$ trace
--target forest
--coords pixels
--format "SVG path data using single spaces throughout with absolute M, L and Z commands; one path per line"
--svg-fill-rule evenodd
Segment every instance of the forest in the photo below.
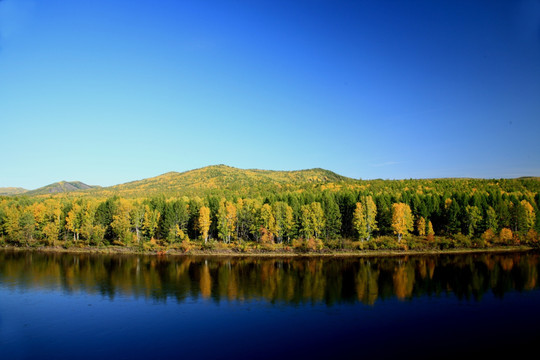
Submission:
M 539 179 L 533 178 L 489 180 L 471 179 L 394 180 L 371 180 L 333 179 L 329 181 L 310 180 L 286 185 L 257 181 L 240 188 L 228 188 L 222 184 L 217 188 L 183 194 L 178 191 L 161 192 L 130 189 L 128 196 L 119 192 L 78 192 L 32 196 L 0 196 L 0 244 L 24 247 L 126 247 L 136 251 L 157 252 L 175 251 L 190 252 L 226 249 L 236 252 L 314 252 L 370 250 L 418 250 L 464 248 L 482 248 L 513 245 L 537 246 L 539 242 L 540 220 Z

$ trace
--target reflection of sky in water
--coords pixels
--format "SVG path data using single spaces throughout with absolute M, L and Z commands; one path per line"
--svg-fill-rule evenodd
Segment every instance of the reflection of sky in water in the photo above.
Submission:
M 98 294 L 90 295 L 83 292 L 67 294 L 60 291 L 46 291 L 30 288 L 23 291 L 1 287 L 0 292 L 0 340 L 0 356 L 11 359 L 49 355 L 55 358 L 84 357 L 152 358 L 157 355 L 171 357 L 183 356 L 208 358 L 237 356 L 259 358 L 291 356 L 290 352 L 299 351 L 303 356 L 331 358 L 348 354 L 361 348 L 363 356 L 396 356 L 411 346 L 430 351 L 452 344 L 447 354 L 456 355 L 470 349 L 488 349 L 498 342 L 508 347 L 518 345 L 515 354 L 534 342 L 539 334 L 538 330 L 540 293 L 536 290 L 524 293 L 511 292 L 502 300 L 488 293 L 481 302 L 457 300 L 454 296 L 419 297 L 409 301 L 390 299 L 380 302 L 375 307 L 361 304 L 341 304 L 330 307 L 323 304 L 290 306 L 255 300 L 239 302 L 216 302 L 201 298 L 178 303 L 174 301 L 161 302 L 150 298 L 116 297 L 113 301 Z M 506 328 L 512 331 L 498 331 Z

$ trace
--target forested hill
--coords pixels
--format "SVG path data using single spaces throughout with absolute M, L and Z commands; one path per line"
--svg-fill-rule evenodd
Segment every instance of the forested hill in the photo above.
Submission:
M 56 244 L 58 240 L 78 242 L 82 239 L 97 246 L 102 243 L 145 246 L 173 246 L 188 238 L 206 242 L 208 238 L 229 243 L 233 240 L 251 241 L 255 244 L 300 240 L 299 248 L 316 248 L 336 246 L 336 239 L 354 239 L 368 241 L 373 237 L 379 238 L 372 248 L 401 249 L 403 244 L 402 238 L 412 242 L 406 246 L 414 246 L 418 239 L 422 246 L 445 248 L 449 246 L 482 247 L 498 244 L 540 244 L 540 178 L 500 179 L 453 179 L 357 180 L 344 177 L 323 169 L 290 171 L 246 170 L 220 165 L 179 173 L 171 172 L 155 177 L 105 188 L 88 188 L 86 184 L 60 182 L 19 196 L 0 196 L 0 242 L 29 245 L 37 241 L 44 244 Z M 387 236 L 398 236 L 389 243 Z M 410 237 L 414 234 L 419 237 L 416 241 Z
M 67 193 L 77 191 L 90 189 L 96 187 L 85 184 L 79 181 L 61 181 L 59 182 L 53 183 L 37 189 L 25 192 L 22 194 L 31 196 L 36 195 L 45 195 L 61 193 Z
M 224 165 L 214 165 L 184 172 L 170 172 L 154 177 L 108 187 L 90 186 L 78 181 L 68 182 L 64 181 L 48 185 L 38 189 L 29 191 L 12 191 L 16 188 L 2 188 L 11 190 L 0 195 L 14 195 L 48 197 L 52 195 L 74 197 L 88 197 L 105 198 L 116 196 L 127 198 L 146 198 L 162 195 L 166 197 L 195 196 L 243 197 L 258 198 L 290 193 L 316 194 L 326 190 L 335 193 L 347 191 L 357 193 L 379 195 L 384 194 L 398 197 L 405 196 L 434 194 L 447 197 L 455 193 L 493 193 L 506 194 L 513 193 L 532 196 L 540 192 L 540 177 L 526 177 L 515 179 L 482 179 L 460 178 L 389 180 L 358 180 L 339 175 L 331 171 L 319 168 L 293 171 L 280 171 L 249 169 L 240 169 Z
M 321 184 L 350 182 L 355 180 L 337 174 L 331 171 L 318 168 L 314 169 L 291 171 L 279 171 L 252 169 L 240 169 L 224 165 L 214 165 L 179 173 L 175 172 L 166 173 L 155 177 L 104 188 L 90 190 L 86 193 L 94 196 L 105 197 L 116 195 L 124 197 L 142 197 L 158 195 L 173 196 L 217 195 L 252 196 L 267 192 L 282 192 L 288 190 L 296 190 L 304 188 L 312 188 Z

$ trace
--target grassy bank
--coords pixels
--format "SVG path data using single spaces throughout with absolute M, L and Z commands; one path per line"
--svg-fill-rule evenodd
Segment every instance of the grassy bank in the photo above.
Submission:
M 530 251 L 536 248 L 524 245 L 504 246 L 494 246 L 482 248 L 425 249 L 421 250 L 415 249 L 406 249 L 394 250 L 390 249 L 382 250 L 336 249 L 325 249 L 308 251 L 295 249 L 270 249 L 254 248 L 242 251 L 234 247 L 223 247 L 211 249 L 191 249 L 187 251 L 179 248 L 171 248 L 160 250 L 144 250 L 139 247 L 121 246 L 72 246 L 67 248 L 63 246 L 24 246 L 2 245 L 0 249 L 15 251 L 34 251 L 56 253 L 113 254 L 128 254 L 162 256 L 229 256 L 268 257 L 359 257 L 384 256 L 423 255 L 456 254 L 478 253 L 495 252 L 517 252 Z

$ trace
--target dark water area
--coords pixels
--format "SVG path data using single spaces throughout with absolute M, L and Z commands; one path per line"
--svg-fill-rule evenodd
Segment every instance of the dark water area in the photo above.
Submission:
M 454 358 L 470 355 L 495 358 L 522 356 L 540 346 L 540 318 L 539 253 L 523 253 L 357 258 L 262 258 L 158 257 L 0 251 L 0 359 L 67 358 L 104 358 L 127 359 L 152 358 L 330 358 L 344 357 L 411 358 Z

